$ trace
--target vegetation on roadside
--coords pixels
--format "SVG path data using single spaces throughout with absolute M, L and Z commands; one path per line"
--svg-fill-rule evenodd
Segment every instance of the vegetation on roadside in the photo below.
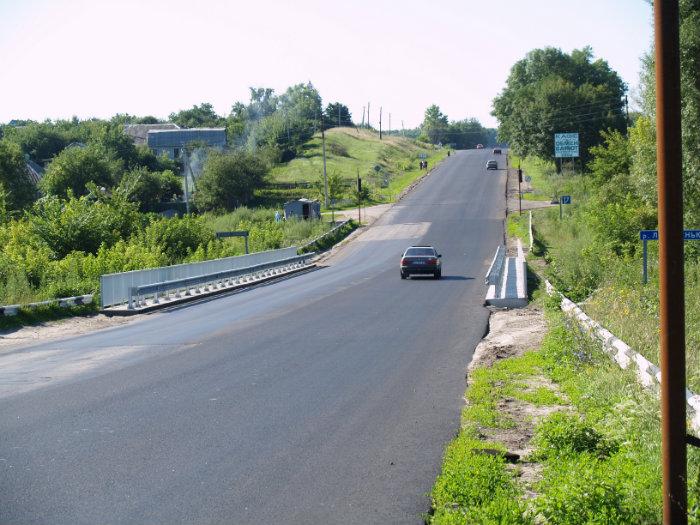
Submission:
M 249 243 L 252 252 L 303 244 L 330 230 L 331 224 L 318 220 L 292 220 L 275 222 L 275 209 L 249 209 L 242 206 L 230 214 L 216 215 L 206 214 L 199 216 L 167 219 L 154 214 L 139 214 L 138 207 L 118 191 L 108 196 L 97 190 L 80 198 L 72 197 L 65 201 L 54 197 L 46 197 L 37 202 L 23 217 L 0 226 L 0 242 L 4 247 L 0 257 L 0 296 L 3 304 L 23 304 L 47 299 L 99 292 L 99 276 L 103 274 L 244 254 L 243 239 L 215 239 L 215 231 L 250 230 Z
M 434 524 L 514 524 L 553 523 L 565 525 L 659 523 L 661 514 L 660 427 L 657 399 L 652 391 L 644 390 L 637 382 L 633 372 L 623 371 L 587 337 L 568 325 L 554 298 L 542 298 L 539 302 L 545 303 L 549 330 L 540 349 L 531 350 L 523 355 L 499 360 L 489 368 L 478 368 L 471 374 L 460 433 L 446 451 L 441 472 L 432 491 L 433 513 L 427 520 Z M 700 451 L 693 449 L 689 451 L 689 523 L 700 524 Z M 533 436 L 528 447 L 533 451 L 514 465 L 505 459 L 506 446 L 495 438 L 503 431 Z M 520 407 L 552 407 L 533 420 L 524 417 L 516 421 L 495 408 L 507 400 L 521 403 Z M 526 463 L 530 470 L 538 473 L 535 477 L 521 478 L 520 474 Z M 524 388 L 527 381 L 543 385 L 535 390 Z M 548 381 L 557 387 L 548 389 Z

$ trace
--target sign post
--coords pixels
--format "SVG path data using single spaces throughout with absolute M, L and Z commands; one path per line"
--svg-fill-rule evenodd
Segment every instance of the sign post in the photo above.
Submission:
M 568 196 L 561 196 L 559 200 L 560 214 L 560 220 L 564 219 L 563 218 L 563 209 L 562 205 L 566 204 L 569 205 L 571 204 L 571 196 L 566 195 Z
M 245 253 L 248 254 L 249 252 L 249 242 L 248 244 L 249 230 L 243 230 L 241 231 L 232 231 L 216 232 L 216 238 L 242 237 L 244 237 L 245 243 Z
M 518 182 L 519 204 L 519 214 L 522 215 L 522 194 L 521 185 L 523 177 L 522 176 L 522 170 L 519 162 L 518 171 Z
M 659 235 L 658 230 L 640 230 L 640 239 L 643 243 L 643 284 L 647 284 L 648 280 L 648 249 L 647 245 L 648 241 L 659 241 Z M 696 240 L 700 240 L 700 230 L 683 230 L 683 241 Z

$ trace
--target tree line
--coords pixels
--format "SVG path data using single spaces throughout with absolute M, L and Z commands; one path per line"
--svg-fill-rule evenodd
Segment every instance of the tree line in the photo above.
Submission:
M 77 119 L 39 122 L 16 121 L 0 126 L 0 220 L 19 215 L 33 205 L 41 195 L 63 198 L 80 197 L 89 193 L 88 184 L 92 183 L 107 192 L 120 191 L 144 212 L 156 211 L 160 202 L 178 200 L 182 197 L 182 164 L 163 156 L 158 157 L 146 146 L 136 146 L 123 130 L 125 124 L 152 124 L 164 122 L 152 116 L 139 117 L 119 113 L 108 121 L 97 119 L 81 120 Z M 323 106 L 321 96 L 311 82 L 292 86 L 279 96 L 271 88 L 250 88 L 250 98 L 247 103 L 235 102 L 227 116 L 218 115 L 211 104 L 205 103 L 170 114 L 168 120 L 183 128 L 206 127 L 222 127 L 226 129 L 229 148 L 222 152 L 208 152 L 197 190 L 196 203 L 202 209 L 229 209 L 250 202 L 254 189 L 261 186 L 270 167 L 291 160 L 302 152 L 306 143 L 318 130 L 338 126 L 353 126 L 352 117 L 347 106 L 337 101 Z M 27 169 L 27 159 L 46 169 L 42 180 L 36 186 Z

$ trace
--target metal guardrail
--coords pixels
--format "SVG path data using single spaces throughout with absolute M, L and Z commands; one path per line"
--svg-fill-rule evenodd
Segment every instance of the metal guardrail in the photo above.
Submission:
M 490 285 L 496 285 L 500 282 L 503 271 L 505 256 L 505 247 L 501 244 L 497 249 L 491 264 L 485 278 L 485 284 Z
M 100 276 L 100 305 L 102 309 L 128 302 L 131 288 L 138 286 L 206 275 L 218 272 L 244 268 L 256 265 L 282 260 L 297 255 L 297 247 L 290 247 L 285 249 L 267 251 L 200 262 L 175 265 L 170 266 L 104 275 Z
M 302 251 L 316 244 L 319 241 L 332 234 L 349 223 L 353 219 L 347 219 L 323 234 L 317 237 L 311 241 L 299 248 L 299 251 L 304 252 Z
M 243 278 L 255 278 L 278 274 L 286 268 L 293 269 L 302 266 L 315 255 L 315 251 L 304 254 L 284 259 L 238 269 L 226 270 L 205 275 L 136 286 L 131 288 L 129 294 L 128 309 L 133 309 L 141 306 L 142 301 L 149 296 L 153 296 L 153 302 L 157 304 L 161 295 L 174 291 L 177 299 L 181 294 L 187 296 L 191 295 L 190 290 L 194 288 L 197 293 L 201 287 L 208 291 L 212 286 L 219 288 L 232 284 L 231 281 L 239 281 Z M 272 270 L 281 270 L 276 273 Z

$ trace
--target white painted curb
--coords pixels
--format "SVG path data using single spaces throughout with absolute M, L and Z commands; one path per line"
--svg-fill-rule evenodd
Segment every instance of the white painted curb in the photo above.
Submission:
M 561 298 L 561 310 L 577 321 L 579 325 L 590 337 L 599 341 L 604 351 L 609 354 L 622 369 L 626 369 L 631 365 L 635 365 L 637 380 L 646 388 L 652 388 L 657 392 L 662 380 L 660 369 L 648 360 L 587 315 L 580 307 L 557 291 L 548 280 L 544 280 L 548 295 L 558 294 Z M 696 432 L 700 432 L 700 395 L 694 394 L 691 390 L 686 390 L 686 395 L 690 425 Z
M 93 294 L 88 294 L 86 295 L 55 299 L 21 305 L 14 305 L 0 306 L 0 315 L 7 316 L 13 316 L 17 315 L 20 308 L 35 309 L 42 306 L 48 306 L 56 304 L 61 308 L 73 307 L 73 306 L 89 304 L 93 301 Z

